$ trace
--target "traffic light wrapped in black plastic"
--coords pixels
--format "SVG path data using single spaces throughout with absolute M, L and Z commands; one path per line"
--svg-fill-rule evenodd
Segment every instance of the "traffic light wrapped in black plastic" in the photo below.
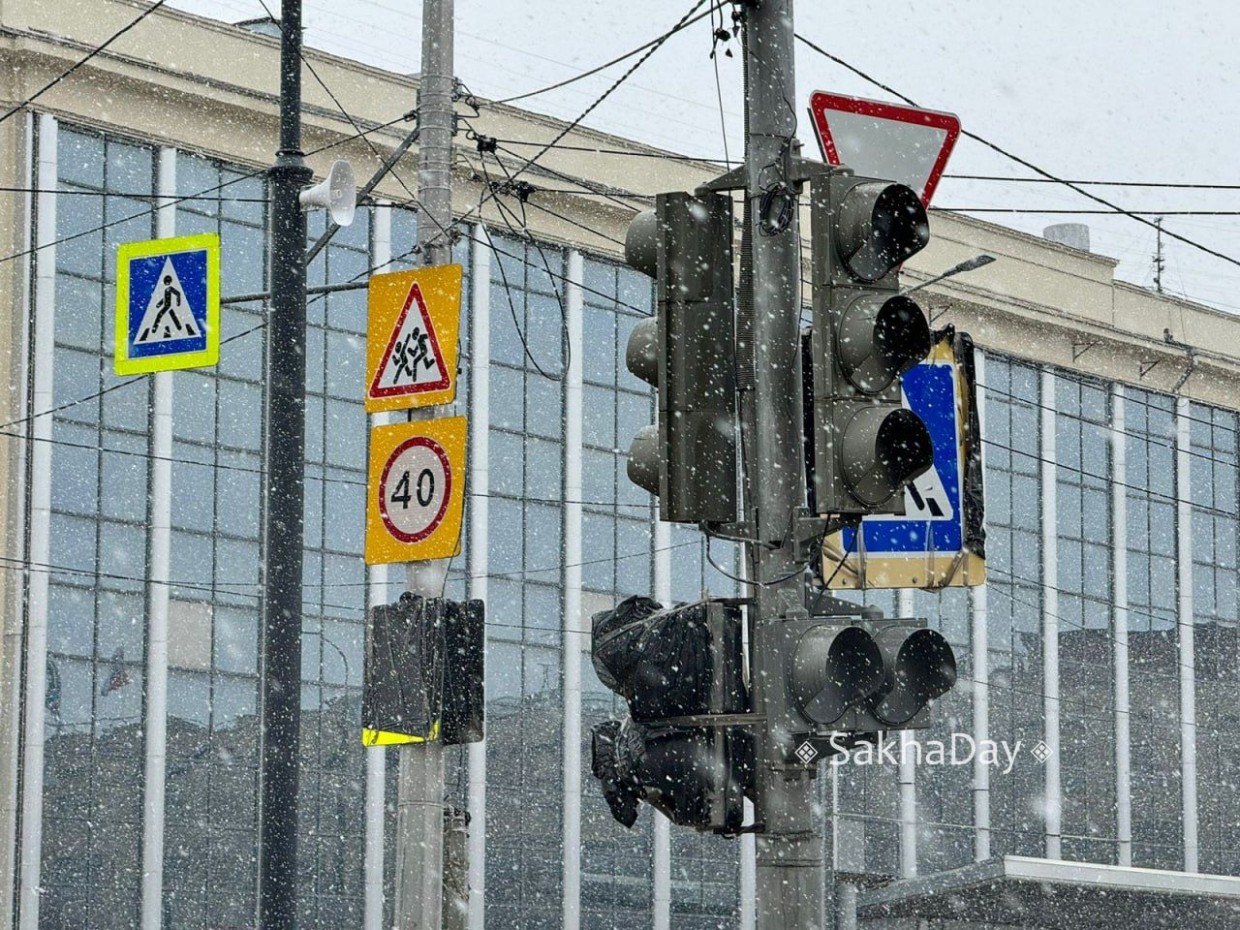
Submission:
M 628 701 L 631 718 L 597 724 L 592 733 L 592 767 L 616 820 L 629 827 L 636 821 L 639 801 L 646 800 L 678 824 L 723 833 L 735 832 L 742 826 L 743 798 L 752 786 L 752 749 L 749 737 L 739 727 L 711 723 L 709 716 L 747 712 L 749 699 L 742 672 L 739 607 L 722 601 L 706 601 L 665 610 L 649 597 L 630 597 L 611 610 L 594 615 L 592 659 L 601 681 Z
M 474 742 L 484 738 L 484 675 L 485 614 L 482 600 L 460 602 L 439 598 L 428 599 L 405 592 L 397 603 L 372 608 L 367 642 L 363 697 L 363 743 L 372 746 L 442 739 L 447 744 Z

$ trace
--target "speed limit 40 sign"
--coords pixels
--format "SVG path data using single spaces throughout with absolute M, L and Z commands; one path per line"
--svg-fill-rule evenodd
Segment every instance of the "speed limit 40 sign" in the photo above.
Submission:
M 464 498 L 464 477 L 467 424 L 464 416 L 379 426 L 371 430 L 365 562 L 371 564 L 430 560 L 452 556 L 459 552 Z

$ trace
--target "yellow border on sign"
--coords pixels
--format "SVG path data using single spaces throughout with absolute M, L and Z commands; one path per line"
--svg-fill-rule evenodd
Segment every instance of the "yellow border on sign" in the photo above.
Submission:
M 845 557 L 841 533 L 837 532 L 824 539 L 822 566 L 824 579 L 834 577 L 829 587 L 834 590 L 919 588 L 936 590 L 947 587 L 969 587 L 983 585 L 986 580 L 985 560 L 977 554 L 965 550 L 940 553 L 919 553 L 902 556 L 889 554 L 862 558 L 861 553 L 851 552 Z M 969 424 L 969 394 L 950 339 L 943 339 L 936 344 L 926 360 L 935 363 L 947 363 L 952 365 L 959 424 Z M 963 429 L 961 428 L 958 454 L 961 470 L 962 507 L 966 461 Z
M 405 422 L 371 429 L 366 512 L 365 563 L 369 565 L 421 561 L 450 557 L 459 554 L 465 490 L 467 417 L 455 417 Z M 382 519 L 380 508 L 380 483 L 385 467 L 395 451 L 404 441 L 416 437 L 427 437 L 435 441 L 447 455 L 451 482 L 446 510 L 440 524 L 430 534 L 416 542 L 408 543 L 393 536 Z
M 215 366 L 219 361 L 220 275 L 220 240 L 217 234 L 210 233 L 120 244 L 117 249 L 114 371 L 123 376 L 200 367 Z M 130 278 L 130 263 L 133 259 L 203 250 L 207 252 L 206 291 L 206 347 L 199 351 L 130 359 L 128 353 Z
M 363 388 L 366 412 L 376 412 L 424 407 L 452 403 L 456 396 L 463 269 L 459 263 L 377 275 L 369 278 L 366 379 Z M 442 389 L 395 397 L 376 397 L 371 395 L 371 388 L 411 288 L 416 283 L 421 290 L 448 376 L 448 386 Z

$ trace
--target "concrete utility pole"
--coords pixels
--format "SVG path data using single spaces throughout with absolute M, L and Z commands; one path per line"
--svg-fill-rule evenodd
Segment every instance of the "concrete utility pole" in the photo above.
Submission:
M 417 192 L 419 207 L 417 234 L 423 266 L 441 265 L 450 262 L 452 242 L 446 233 L 452 221 L 451 150 L 454 127 L 454 0 L 423 0 L 422 66 L 417 113 L 420 138 Z M 399 771 L 395 916 L 398 930 L 440 930 L 442 921 L 445 807 L 444 802 L 444 746 L 439 740 L 401 746 Z M 427 597 L 442 597 L 445 585 L 447 560 L 409 564 L 407 580 L 410 592 Z
M 791 613 L 803 612 L 802 580 L 792 542 L 795 513 L 804 505 L 801 380 L 799 341 L 801 257 L 796 193 L 790 164 L 797 154 L 794 67 L 793 0 L 756 0 L 746 8 L 747 139 L 746 154 L 750 249 L 742 257 L 742 282 L 752 281 L 752 387 L 743 395 L 742 426 L 745 436 L 746 514 L 763 544 L 747 546 L 753 588 L 751 658 L 753 708 L 759 716 L 768 712 L 766 694 L 781 681 L 780 623 Z M 809 769 L 786 766 L 769 723 L 760 729 L 757 742 L 757 818 L 766 828 L 756 837 L 758 930 L 820 930 L 824 925 L 824 876 L 823 839 Z M 748 373 L 741 371 L 737 380 L 745 386 Z
M 271 309 L 268 323 L 262 538 L 262 618 L 260 638 L 260 758 L 258 924 L 264 930 L 295 930 L 297 919 L 297 852 L 304 493 L 303 481 L 306 362 L 306 305 L 305 256 L 307 225 L 298 194 L 313 178 L 301 151 L 301 0 L 283 0 L 281 30 L 280 136 L 276 162 L 270 173 L 273 195 L 271 250 Z

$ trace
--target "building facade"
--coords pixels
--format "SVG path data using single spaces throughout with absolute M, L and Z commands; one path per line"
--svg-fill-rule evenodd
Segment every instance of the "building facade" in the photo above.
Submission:
M 0 361 L 11 389 L 1 411 L 3 650 L 0 654 L 0 923 L 23 928 L 220 928 L 252 925 L 254 908 L 259 529 L 266 306 L 262 299 L 225 303 L 218 367 L 127 379 L 111 373 L 116 246 L 158 236 L 219 233 L 225 297 L 264 293 L 269 198 L 264 172 L 274 150 L 277 42 L 258 33 L 164 10 L 0 127 L 0 320 L 8 337 Z M 866 592 L 890 614 L 927 616 L 958 653 L 960 681 L 893 764 L 822 766 L 820 780 L 837 902 L 871 922 L 922 917 L 1014 926 L 1041 925 L 1010 903 L 990 905 L 966 878 L 996 860 L 1009 871 L 985 881 L 1019 889 L 1022 861 L 1070 887 L 1093 866 L 1137 907 L 1192 898 L 1203 926 L 1240 893 L 1240 721 L 1236 594 L 1240 325 L 1234 318 L 1113 281 L 1114 262 L 962 217 L 935 214 L 933 245 L 905 270 L 913 281 L 984 250 L 998 262 L 923 292 L 936 323 L 954 322 L 977 339 L 986 485 L 988 584 L 975 590 Z M 589 727 L 621 710 L 589 664 L 589 615 L 632 593 L 679 601 L 737 592 L 734 548 L 656 521 L 651 499 L 625 477 L 628 439 L 654 416 L 650 390 L 623 365 L 628 331 L 652 310 L 652 283 L 620 261 L 624 227 L 646 192 L 694 188 L 713 166 L 622 155 L 657 154 L 625 140 L 576 129 L 563 142 L 606 152 L 553 149 L 523 176 L 550 191 L 519 198 L 488 186 L 556 135 L 561 123 L 484 101 L 469 130 L 505 141 L 490 155 L 458 137 L 456 257 L 465 270 L 459 412 L 471 418 L 465 532 L 447 592 L 487 601 L 487 740 L 448 752 L 447 800 L 470 813 L 470 928 L 752 928 L 753 842 L 681 832 L 646 808 L 632 831 L 615 824 L 589 771 Z M 361 562 L 368 427 L 361 401 L 367 316 L 364 289 L 313 295 L 309 309 L 300 841 L 303 927 L 390 927 L 397 751 L 361 747 L 360 701 L 367 606 L 396 598 L 401 570 Z M 319 83 L 306 82 L 306 143 L 316 170 L 347 156 L 364 177 L 409 129 L 415 81 L 310 51 Z M 20 102 L 143 8 L 131 0 L 0 2 L 4 101 Z M 412 172 L 402 164 L 310 266 L 310 285 L 354 281 L 416 261 Z M 930 741 L 1021 746 L 1014 758 L 930 760 Z M 917 883 L 938 875 L 982 903 L 967 915 Z M 150 50 L 182 49 L 172 67 Z

